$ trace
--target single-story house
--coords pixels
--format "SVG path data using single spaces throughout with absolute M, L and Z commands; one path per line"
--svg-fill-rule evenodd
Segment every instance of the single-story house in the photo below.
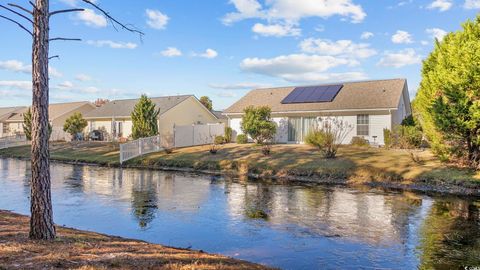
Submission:
M 199 124 L 218 123 L 219 121 L 215 115 L 209 110 L 193 95 L 180 95 L 178 96 L 170 96 L 151 98 L 152 102 L 156 104 L 156 109 L 160 109 L 158 120 L 159 134 L 164 135 L 173 134 L 174 125 L 186 125 Z M 132 123 L 131 114 L 140 99 L 128 99 L 124 100 L 113 100 L 94 110 L 86 114 L 84 117 L 88 122 L 87 132 L 91 132 L 95 130 L 101 131 L 107 136 L 103 139 L 120 138 L 128 138 L 132 133 Z
M 384 145 L 383 129 L 391 129 L 397 125 L 401 124 L 402 120 L 411 114 L 411 107 L 407 83 L 407 79 L 391 79 L 387 80 L 379 80 L 339 83 L 311 86 L 256 89 L 251 91 L 223 112 L 228 119 L 228 124 L 233 130 L 235 134 L 241 134 L 241 121 L 244 109 L 250 106 L 269 106 L 272 111 L 272 120 L 277 124 L 276 143 L 303 143 L 306 134 L 323 120 L 327 118 L 335 118 L 349 124 L 350 129 L 342 143 L 350 143 L 353 137 L 361 137 L 373 144 Z
M 11 135 L 9 131 L 9 126 L 6 122 L 6 120 L 13 116 L 17 111 L 22 110 L 26 107 L 2 107 L 4 108 L 0 108 L 0 138 L 3 137 Z
M 70 140 L 71 136 L 63 131 L 63 126 L 66 120 L 75 113 L 80 113 L 83 115 L 97 108 L 91 102 L 85 101 L 79 102 L 49 104 L 49 121 L 52 126 L 52 133 L 50 139 L 53 140 Z M 8 117 L 0 118 L 0 121 L 3 126 L 3 133 L 8 136 L 18 134 L 22 134 L 23 132 L 24 114 L 28 111 L 29 107 L 18 107 L 17 109 L 9 113 Z

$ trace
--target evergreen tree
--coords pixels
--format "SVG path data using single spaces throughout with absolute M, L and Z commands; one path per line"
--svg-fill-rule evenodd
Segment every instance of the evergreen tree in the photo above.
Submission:
M 132 135 L 133 139 L 137 139 L 146 137 L 150 137 L 158 134 L 158 116 L 160 112 L 160 108 L 157 111 L 155 103 L 151 102 L 153 101 L 145 95 L 142 95 L 139 101 L 135 106 L 133 111 L 131 115 L 133 127 L 132 128 Z
M 24 118 L 23 129 L 25 135 L 28 141 L 29 139 L 29 142 L 32 138 L 31 134 L 32 128 L 32 117 L 31 108 L 27 108 L 29 109 L 24 113 L 23 118 Z M 50 136 L 52 132 L 52 127 L 50 123 L 48 124 L 49 132 L 48 134 L 50 138 Z
M 207 109 L 211 111 L 213 108 L 213 104 L 211 99 L 207 96 L 202 96 L 200 99 L 200 101 Z
M 422 72 L 422 81 L 414 103 L 414 108 L 418 114 L 418 118 L 426 135 L 436 152 L 446 157 L 454 154 L 466 158 L 471 162 L 477 164 L 480 160 L 480 15 L 473 21 L 468 20 L 464 23 L 461 30 L 447 35 L 442 41 L 437 41 L 434 50 L 424 62 Z

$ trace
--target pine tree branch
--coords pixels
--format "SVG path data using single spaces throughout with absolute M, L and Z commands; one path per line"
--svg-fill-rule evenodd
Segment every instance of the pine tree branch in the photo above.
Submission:
M 54 11 L 49 14 L 50 17 L 57 14 L 73 12 L 82 12 L 86 10 L 81 8 L 76 8 L 74 9 L 69 9 Z
M 32 36 L 33 36 L 33 33 L 20 23 L 10 18 L 6 17 L 2 15 L 0 15 L 0 18 L 2 18 L 11 22 L 18 25 L 21 28 L 27 32 Z
M 68 38 L 56 37 L 58 38 L 52 38 L 48 40 L 50 41 L 81 41 L 81 39 L 77 38 Z
M 9 6 L 15 7 L 31 15 L 33 15 L 33 12 L 19 5 L 11 3 L 8 3 Z
M 123 29 L 133 33 L 136 33 L 140 35 L 140 37 L 141 39 L 144 34 L 144 33 L 130 26 L 124 24 L 120 22 L 113 17 L 107 12 L 96 4 L 89 0 L 83 0 L 81 1 L 90 5 L 102 13 L 107 19 L 111 21 L 113 26 L 117 25 L 121 27 Z
M 54 58 L 56 58 L 60 59 L 59 55 L 53 55 L 55 56 L 50 56 L 48 59 L 50 60 Z
M 20 13 L 5 6 L 0 4 L 0 8 L 2 8 L 15 14 L 29 21 L 33 24 L 33 20 L 26 16 Z

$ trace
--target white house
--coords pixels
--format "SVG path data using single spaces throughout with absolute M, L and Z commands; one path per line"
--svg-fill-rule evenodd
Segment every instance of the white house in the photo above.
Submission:
M 164 135 L 173 134 L 174 125 L 186 125 L 201 124 L 218 123 L 219 119 L 209 110 L 193 95 L 180 95 L 178 96 L 170 96 L 151 98 L 152 101 L 160 111 L 158 118 L 159 134 Z M 140 99 L 128 99 L 124 100 L 113 100 L 98 108 L 84 115 L 84 117 L 88 122 L 87 132 L 97 130 L 101 131 L 107 136 L 103 139 L 116 138 L 128 138 L 132 133 L 132 123 L 131 114 Z
M 353 137 L 363 137 L 371 143 L 384 144 L 383 129 L 391 129 L 397 125 L 401 124 L 402 120 L 411 114 L 411 107 L 407 83 L 406 79 L 391 79 L 389 80 L 377 80 L 357 82 L 350 82 L 310 86 L 257 89 L 251 91 L 223 112 L 227 116 L 229 125 L 237 135 L 242 133 L 241 128 L 241 119 L 245 108 L 249 106 L 269 106 L 272 111 L 272 119 L 277 125 L 277 133 L 275 139 L 277 143 L 302 143 L 306 134 L 314 127 L 315 123 L 329 117 L 341 120 L 349 125 L 348 133 L 343 143 L 350 143 Z

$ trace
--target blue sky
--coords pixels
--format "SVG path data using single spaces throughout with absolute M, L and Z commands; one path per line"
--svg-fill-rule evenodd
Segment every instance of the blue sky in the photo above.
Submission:
M 458 30 L 463 21 L 474 18 L 480 10 L 480 0 L 406 0 L 402 1 L 338 0 L 139 0 L 132 1 L 111 0 L 96 0 L 98 4 L 122 22 L 133 24 L 146 34 L 142 40 L 135 34 L 115 29 L 97 12 L 89 10 L 82 13 L 57 15 L 51 18 L 51 37 L 64 37 L 81 38 L 82 42 L 52 41 L 50 55 L 59 55 L 61 59 L 51 59 L 50 102 L 59 102 L 85 100 L 134 98 L 143 93 L 153 96 L 184 94 L 207 95 L 213 100 L 215 109 L 225 109 L 252 88 L 273 86 L 304 85 L 328 82 L 407 77 L 412 99 L 420 81 L 421 62 L 432 49 L 434 37 L 441 39 L 445 33 Z M 30 80 L 31 40 L 28 34 L 9 22 L 0 19 L 2 37 L 0 55 L 0 106 L 28 105 L 31 101 Z M 51 0 L 51 11 L 75 6 L 89 8 L 77 0 Z M 28 7 L 28 0 L 10 1 Z M 1 9 L 0 14 L 15 17 Z

